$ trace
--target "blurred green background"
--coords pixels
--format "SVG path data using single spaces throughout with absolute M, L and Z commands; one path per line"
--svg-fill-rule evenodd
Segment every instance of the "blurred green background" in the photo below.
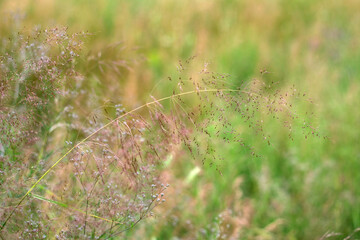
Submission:
M 360 94 L 360 0 L 221 0 L 130 0 L 52 0 L 0 0 L 1 21 L 9 21 L 4 16 L 16 13 L 21 20 L 21 28 L 67 26 L 71 32 L 88 31 L 93 34 L 85 40 L 85 51 L 93 53 L 106 63 L 120 59 L 124 60 L 120 73 L 110 67 L 98 70 L 98 74 L 89 73 L 86 77 L 92 88 L 102 100 L 122 101 L 130 107 L 147 100 L 150 93 L 158 97 L 167 95 L 168 90 L 160 84 L 164 79 L 175 74 L 178 60 L 198 55 L 196 62 L 200 65 L 208 61 L 212 70 L 230 74 L 232 83 L 236 85 L 253 78 L 261 77 L 260 71 L 265 68 L 269 73 L 262 77 L 270 81 L 279 81 L 281 89 L 293 85 L 314 99 L 315 122 L 330 140 L 306 139 L 302 134 L 295 134 L 292 142 L 276 123 L 267 126 L 273 137 L 271 146 L 267 146 L 249 131 L 243 132 L 248 141 L 262 157 L 254 159 L 235 145 L 221 146 L 225 160 L 222 177 L 213 169 L 204 169 L 198 162 L 174 159 L 164 171 L 164 176 L 173 187 L 167 194 L 167 204 L 158 209 L 156 218 L 144 221 L 125 235 L 129 239 L 319 239 L 327 233 L 340 233 L 329 239 L 342 239 L 354 232 L 360 225 Z M 91 61 L 84 56 L 79 64 L 85 70 L 91 67 Z M 299 112 L 310 110 L 298 103 Z M 355 232 L 351 239 L 360 238 Z M 116 50 L 113 46 L 118 43 Z

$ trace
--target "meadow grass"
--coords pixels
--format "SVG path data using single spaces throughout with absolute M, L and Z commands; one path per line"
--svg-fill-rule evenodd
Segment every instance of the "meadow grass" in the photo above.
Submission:
M 298 90 L 313 98 L 313 106 L 299 102 L 293 102 L 300 114 L 315 112 L 314 122 L 329 139 L 325 141 L 310 137 L 306 139 L 302 132 L 294 132 L 291 141 L 281 125 L 267 118 L 264 127 L 272 137 L 270 146 L 252 131 L 240 119 L 232 119 L 232 123 L 242 133 L 248 144 L 254 147 L 261 158 L 253 158 L 250 151 L 233 144 L 221 145 L 221 153 L 227 164 L 221 164 L 222 175 L 214 168 L 203 167 L 199 162 L 186 159 L 186 154 L 181 152 L 168 157 L 167 166 L 160 175 L 176 188 L 167 190 L 167 202 L 155 211 L 157 218 L 146 220 L 124 235 L 130 239 L 152 238 L 157 239 L 169 239 L 177 237 L 187 239 L 216 239 L 218 234 L 226 233 L 225 239 L 318 239 L 332 232 L 342 234 L 329 239 L 342 239 L 354 232 L 360 225 L 359 191 L 357 186 L 359 165 L 359 130 L 360 114 L 356 107 L 360 104 L 359 91 L 359 19 L 356 15 L 360 8 L 356 0 L 335 1 L 144 1 L 4 1 L 0 2 L 2 17 L 17 8 L 26 15 L 20 25 L 31 30 L 35 24 L 46 27 L 56 24 L 67 26 L 70 32 L 89 31 L 92 35 L 85 39 L 85 51 L 90 53 L 77 59 L 77 69 L 83 76 L 82 90 L 94 97 L 80 96 L 71 105 L 82 120 L 91 115 L 107 115 L 104 111 L 96 112 L 93 106 L 108 106 L 109 116 L 116 116 L 115 109 L 109 102 L 122 103 L 128 109 L 133 109 L 141 102 L 152 101 L 149 95 L 162 96 L 169 89 L 175 88 L 174 82 L 168 82 L 167 76 L 177 79 L 176 65 L 179 59 L 185 59 L 194 54 L 202 56 L 194 64 L 194 70 L 205 64 L 201 59 L 206 59 L 214 71 L 229 73 L 232 86 L 238 87 L 255 77 L 270 82 L 279 82 L 278 89 L 288 89 L 294 84 Z M 87 136 L 74 131 L 64 132 L 62 127 L 78 121 L 73 119 L 72 111 L 65 111 L 67 120 L 60 123 L 52 119 L 43 129 L 51 132 L 47 141 L 44 133 L 35 148 L 42 160 L 33 171 L 32 183 L 42 175 L 46 166 L 60 157 L 65 140 L 77 141 Z M 11 30 L 6 26 L 14 26 L 3 21 L 0 30 L 2 36 L 7 36 Z M 32 184 L 26 183 L 14 198 L 19 199 Z M 65 101 L 52 106 L 58 113 L 68 105 Z M 69 176 L 58 171 L 57 176 L 65 181 Z M 270 73 L 260 74 L 264 68 Z M 48 186 L 39 192 L 45 194 Z M 65 216 L 58 221 L 67 222 Z M 49 185 L 55 176 L 51 175 Z M 165 103 L 164 108 L 172 106 Z

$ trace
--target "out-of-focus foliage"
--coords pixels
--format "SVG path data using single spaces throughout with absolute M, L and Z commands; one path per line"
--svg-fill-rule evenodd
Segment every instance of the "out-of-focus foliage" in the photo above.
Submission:
M 155 209 L 155 218 L 147 219 L 125 234 L 130 239 L 169 239 L 174 238 L 193 239 L 314 239 L 339 234 L 329 239 L 342 239 L 351 234 L 360 226 L 360 191 L 358 186 L 360 165 L 360 112 L 357 108 L 360 104 L 360 16 L 360 3 L 356 0 L 252 1 L 218 0 L 173 1 L 161 0 L 106 1 L 84 0 L 75 1 L 65 0 L 1 0 L 0 5 L 0 36 L 10 37 L 15 27 L 19 31 L 28 31 L 37 26 L 45 29 L 65 25 L 71 33 L 86 31 L 90 33 L 84 41 L 84 52 L 76 61 L 77 69 L 81 74 L 73 87 L 81 93 L 71 103 L 55 101 L 52 110 L 67 117 L 67 123 L 58 123 L 55 118 L 42 127 L 45 132 L 34 147 L 38 151 L 39 166 L 56 159 L 60 154 L 59 146 L 67 139 L 77 140 L 85 136 L 77 136 L 75 131 L 66 134 L 61 129 L 67 124 L 79 124 L 95 115 L 116 116 L 116 110 L 111 107 L 106 108 L 109 113 L 97 113 L 93 106 L 103 107 L 121 103 L 129 110 L 149 100 L 149 94 L 160 98 L 172 88 L 177 87 L 167 82 L 167 76 L 178 77 L 176 66 L 179 59 L 186 59 L 193 55 L 199 55 L 192 68 L 197 69 L 207 61 L 213 71 L 230 74 L 231 84 L 236 87 L 257 77 L 266 82 L 279 82 L 278 87 L 285 91 L 293 86 L 313 99 L 313 106 L 294 101 L 299 114 L 314 112 L 316 118 L 312 120 L 329 139 L 323 140 L 303 135 L 301 131 L 294 130 L 292 140 L 279 124 L 264 115 L 265 127 L 272 137 L 270 146 L 259 136 L 248 130 L 241 119 L 233 120 L 242 135 L 261 157 L 253 158 L 249 152 L 235 144 L 230 144 L 218 146 L 225 161 L 221 168 L 222 176 L 214 168 L 204 168 L 200 162 L 189 160 L 181 152 L 169 157 L 166 168 L 161 171 L 162 178 L 172 186 L 167 190 L 167 202 Z M 29 176 L 40 177 L 43 168 L 30 170 Z M 66 182 L 69 176 L 65 170 L 55 176 Z M 47 192 L 45 187 L 39 192 L 61 196 L 62 188 L 56 193 Z M 5 156 L 3 143 L 0 147 L 0 157 Z M 20 182 L 21 188 L 25 188 L 31 184 Z M 57 220 L 59 225 L 65 222 L 65 217 Z M 27 204 L 39 204 L 35 198 Z M 55 207 L 45 202 L 43 208 Z M 6 43 L 2 42 L 0 46 L 3 53 Z M 51 132 L 52 136 L 48 141 L 46 132 Z M 0 82 L 5 74 L 0 72 Z

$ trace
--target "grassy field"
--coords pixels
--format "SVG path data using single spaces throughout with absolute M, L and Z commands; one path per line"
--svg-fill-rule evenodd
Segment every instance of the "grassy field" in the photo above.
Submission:
M 294 120 L 292 135 L 277 121 L 266 115 L 254 116 L 264 119 L 264 130 L 271 138 L 271 145 L 251 129 L 234 113 L 226 113 L 232 124 L 260 157 L 254 157 L 248 149 L 240 147 L 238 143 L 225 144 L 214 141 L 214 147 L 223 159 L 219 164 L 221 175 L 216 167 L 203 166 L 200 160 L 192 159 L 186 149 L 179 147 L 167 154 L 164 166 L 157 170 L 162 180 L 170 185 L 165 192 L 166 202 L 153 209 L 154 217 L 145 219 L 131 229 L 111 239 L 333 239 L 359 239 L 360 231 L 360 179 L 360 2 L 356 0 L 293 0 L 243 0 L 191 0 L 174 1 L 160 0 L 80 0 L 76 1 L 64 0 L 0 0 L 0 35 L 2 39 L 15 38 L 18 31 L 28 33 L 36 27 L 46 29 L 66 27 L 69 34 L 86 31 L 80 37 L 82 42 L 79 57 L 70 61 L 81 75 L 57 87 L 54 91 L 78 91 L 62 98 L 57 96 L 51 106 L 43 112 L 37 112 L 44 120 L 32 145 L 11 150 L 1 150 L 1 222 L 5 221 L 10 206 L 14 206 L 36 181 L 69 147 L 66 141 L 78 142 L 96 129 L 96 124 L 86 128 L 83 123 L 90 117 L 104 122 L 117 116 L 112 105 L 121 103 L 128 111 L 148 102 L 170 95 L 177 86 L 174 80 L 169 82 L 167 78 L 178 79 L 178 63 L 196 55 L 187 71 L 195 74 L 205 67 L 212 71 L 229 75 L 229 84 L 236 88 L 257 78 L 267 83 L 276 82 L 279 90 L 286 92 L 293 88 L 312 99 L 312 105 L 306 101 L 290 100 L 300 117 L 314 111 L 310 119 L 321 135 L 329 137 L 324 139 L 302 133 L 302 122 Z M 77 219 L 73 210 L 77 205 L 80 186 L 72 184 L 73 172 L 67 161 L 58 166 L 34 189 L 34 193 L 47 198 L 26 198 L 25 202 L 33 219 L 24 225 L 16 224 L 16 211 L 2 233 L 4 239 L 42 239 L 68 238 L 60 231 L 67 231 Z M 23 230 L 32 228 L 42 228 L 41 235 L 25 235 Z M 0 50 L 3 57 L 11 46 L 2 40 Z M 195 94 L 185 99 L 187 105 L 198 101 Z M 18 171 L 5 167 L 10 159 Z M 66 202 L 66 207 L 60 208 L 55 201 Z M 0 104 L 1 114 L 5 114 L 5 105 Z M 164 102 L 164 109 L 170 109 L 172 105 Z M 5 75 L 0 75 L 1 84 L 6 81 Z M 100 227 L 112 224 L 101 222 Z M 0 137 L 0 143 L 5 146 L 4 140 Z

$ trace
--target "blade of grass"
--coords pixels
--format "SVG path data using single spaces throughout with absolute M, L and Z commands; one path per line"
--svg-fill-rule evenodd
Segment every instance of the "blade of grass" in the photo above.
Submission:
M 111 222 L 122 224 L 119 222 L 115 221 L 105 218 L 92 214 L 86 213 L 86 212 L 79 209 L 73 208 L 66 204 L 61 202 L 45 198 L 45 197 L 35 194 L 30 193 L 29 196 L 39 200 L 47 202 L 53 204 L 55 204 L 61 207 L 75 211 L 83 214 L 86 215 L 99 219 L 110 222 Z
M 244 92 L 237 89 L 200 89 L 198 90 L 194 90 L 177 94 L 175 94 L 156 100 L 146 103 L 112 120 L 89 135 L 83 139 L 71 148 L 61 157 L 42 175 L 30 188 L 22 197 L 19 202 L 10 213 L 1 226 L 0 231 L 1 232 L 18 207 L 33 190 L 45 176 L 65 158 L 75 149 L 83 143 L 102 130 L 106 128 L 116 121 L 125 117 L 130 114 L 150 105 L 156 104 L 163 101 L 177 97 L 187 95 L 210 92 Z

